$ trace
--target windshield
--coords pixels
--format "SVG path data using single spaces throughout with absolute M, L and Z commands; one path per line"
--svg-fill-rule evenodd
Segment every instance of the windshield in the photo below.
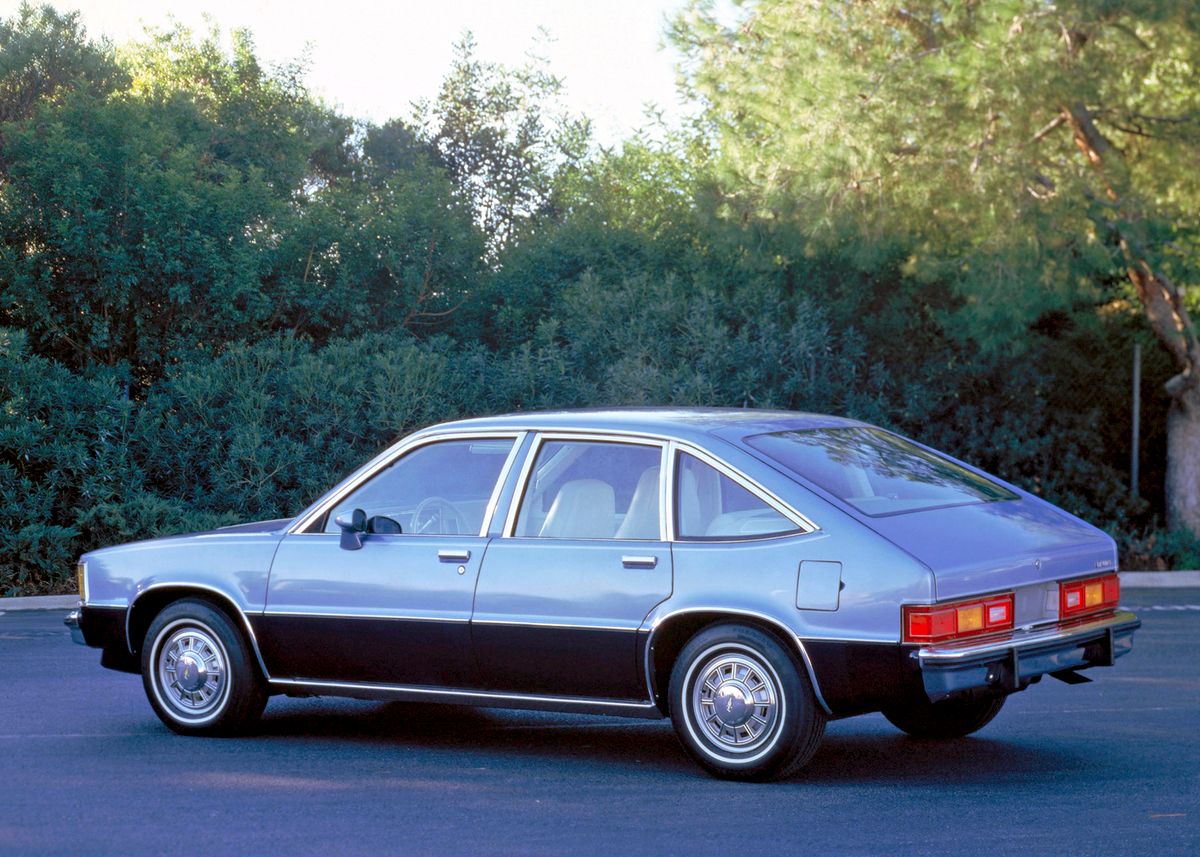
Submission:
M 870 516 L 891 515 L 938 507 L 1018 499 L 1011 491 L 957 464 L 885 431 L 869 427 L 850 427 L 781 432 L 747 438 L 747 443 L 788 469 Z

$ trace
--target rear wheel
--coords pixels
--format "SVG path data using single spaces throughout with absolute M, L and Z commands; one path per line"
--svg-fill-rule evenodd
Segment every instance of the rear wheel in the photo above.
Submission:
M 687 753 L 713 775 L 729 779 L 766 780 L 789 777 L 812 757 L 824 732 L 826 717 L 817 705 L 808 678 L 785 649 L 771 636 L 751 626 L 722 624 L 703 629 L 685 645 L 674 665 L 670 682 L 670 710 L 676 732 Z
M 242 731 L 257 720 L 266 704 L 267 695 L 242 634 L 222 612 L 201 601 L 185 600 L 172 603 L 156 616 L 147 633 L 142 650 L 142 676 L 147 696 L 156 713 L 167 726 L 181 735 L 231 735 Z
M 926 739 L 951 739 L 964 737 L 977 731 L 989 723 L 1000 711 L 1006 698 L 1002 695 L 977 699 L 954 699 L 930 702 L 926 699 L 917 699 L 884 710 L 883 715 L 896 727 L 914 737 Z

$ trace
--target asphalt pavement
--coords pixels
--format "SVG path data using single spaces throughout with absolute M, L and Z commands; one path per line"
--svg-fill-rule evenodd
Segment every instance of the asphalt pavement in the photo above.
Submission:
M 774 784 L 733 784 L 710 779 L 683 756 L 667 722 L 324 699 L 272 699 L 258 734 L 237 740 L 175 737 L 153 716 L 137 677 L 102 670 L 95 651 L 71 644 L 59 610 L 0 614 L 0 855 L 135 855 L 648 854 L 997 855 L 1200 855 L 1200 589 L 1127 591 L 1123 600 L 1144 618 L 1132 653 L 1112 669 L 1091 670 L 1095 683 L 1072 687 L 1049 679 L 1010 699 L 997 719 L 975 737 L 933 744 L 905 738 L 877 714 L 831 723 L 818 755 L 794 780 Z

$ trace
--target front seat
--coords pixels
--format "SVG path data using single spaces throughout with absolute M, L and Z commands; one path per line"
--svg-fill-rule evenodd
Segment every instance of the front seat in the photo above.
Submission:
M 564 483 L 556 495 L 539 535 L 548 538 L 613 538 L 615 526 L 615 500 L 613 488 L 604 481 L 593 479 L 580 479 Z

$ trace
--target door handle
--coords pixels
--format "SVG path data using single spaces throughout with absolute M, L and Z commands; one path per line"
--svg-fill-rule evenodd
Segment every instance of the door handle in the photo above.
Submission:
M 657 566 L 658 558 L 652 555 L 641 556 L 635 555 L 626 555 L 622 557 L 622 563 L 625 568 L 654 568 Z
M 439 561 L 447 563 L 464 563 L 470 560 L 471 552 L 468 550 L 438 550 L 438 557 Z

